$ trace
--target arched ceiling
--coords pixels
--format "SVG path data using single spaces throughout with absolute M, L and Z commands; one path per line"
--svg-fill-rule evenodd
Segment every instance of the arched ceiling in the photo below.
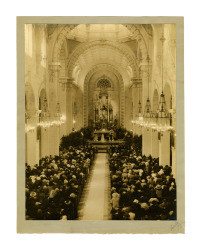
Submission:
M 143 59 L 146 59 L 147 53 L 147 46 L 146 42 L 147 38 L 151 36 L 150 33 L 146 32 L 147 28 L 142 25 L 138 24 L 101 24 L 93 25 L 87 24 L 82 26 L 82 24 L 78 25 L 72 25 L 52 25 L 48 26 L 49 33 L 49 37 L 52 39 L 54 35 L 54 39 L 51 41 L 54 43 L 52 49 L 53 49 L 52 60 L 53 61 L 57 60 L 57 56 L 60 52 L 61 48 L 63 44 L 66 39 L 73 39 L 73 31 L 78 38 L 78 31 L 82 27 L 84 30 L 82 36 L 87 36 L 89 40 L 84 39 L 84 41 L 90 42 L 95 40 L 108 41 L 112 41 L 123 42 L 125 35 L 128 41 L 135 40 L 139 43 L 139 46 L 142 51 Z M 151 25 L 148 29 L 152 31 Z
M 114 79 L 116 78 L 116 82 L 118 79 L 118 81 L 121 85 L 122 89 L 123 87 L 123 81 L 124 83 L 129 81 L 129 78 L 125 76 L 123 70 L 121 75 L 121 69 L 116 67 L 115 65 L 109 63 L 109 62 L 107 63 L 103 63 L 95 64 L 91 66 L 90 70 L 80 71 L 80 74 L 78 80 L 79 84 L 81 89 L 84 90 L 84 85 L 88 84 L 88 83 L 94 74 L 103 75 L 103 72 L 105 72 L 105 75 Z
M 108 64 L 99 64 L 97 65 L 96 65 L 92 68 L 90 70 L 87 74 L 85 78 L 85 84 L 87 84 L 90 80 L 93 75 L 97 72 L 105 72 L 106 75 L 106 72 L 108 77 L 113 76 L 114 78 L 114 75 L 117 80 L 118 78 L 118 82 L 122 82 L 122 77 L 118 71 L 118 70 L 115 69 L 112 65 Z
M 112 88 L 117 87 L 119 87 L 119 80 L 117 76 L 116 77 L 115 73 L 109 70 L 99 69 L 101 70 L 94 71 L 90 76 L 88 79 L 89 84 L 90 83 L 94 83 L 92 84 L 97 85 L 98 81 L 101 79 L 106 79 L 112 84 Z
M 111 65 L 119 71 L 123 78 L 125 83 L 132 77 L 136 76 L 137 72 L 137 64 L 136 60 L 135 55 L 126 45 L 120 43 L 109 41 L 91 41 L 93 42 L 82 43 L 77 47 L 71 55 L 67 67 L 67 76 L 75 79 L 77 83 L 81 85 L 84 83 L 84 79 L 91 68 L 97 65 L 104 64 L 106 63 Z
M 134 70 L 138 69 L 137 68 L 137 64 L 136 60 L 135 55 L 129 47 L 123 44 L 115 42 L 107 41 L 92 41 L 94 42 L 81 43 L 74 51 L 71 55 L 69 59 L 68 68 L 68 72 L 67 72 L 69 76 L 71 75 L 74 67 L 75 67 L 76 63 L 82 55 L 84 56 L 89 55 L 92 51 L 95 52 L 95 59 L 98 58 L 104 58 L 106 54 L 106 59 L 114 56 L 114 54 L 118 55 L 118 56 L 122 57 L 122 60 L 118 61 L 121 65 L 121 61 L 125 61 L 126 63 L 126 67 L 129 66 Z M 125 62 L 124 64 L 124 69 L 125 67 Z M 114 61 L 117 62 L 116 60 Z
M 83 42 L 98 40 L 105 40 L 118 41 L 122 41 L 120 42 L 126 41 L 132 36 L 131 31 L 121 24 L 80 24 L 69 32 L 68 37 L 70 39 L 74 39 L 78 41 Z
M 95 48 L 88 49 L 88 50 L 81 54 L 79 56 L 72 66 L 70 65 L 74 70 L 75 65 L 79 65 L 79 66 L 83 71 L 86 67 L 89 68 L 89 66 L 95 63 L 97 64 L 105 62 L 111 63 L 112 62 L 117 65 L 121 67 L 122 67 L 122 69 L 126 70 L 128 66 L 132 66 L 131 61 L 130 63 L 128 59 L 126 56 L 115 49 L 111 47 L 102 45 L 103 46 L 100 45 Z M 68 71 L 69 74 L 72 71 Z
M 91 67 L 101 64 L 106 63 L 113 65 L 120 73 L 124 77 L 133 77 L 135 74 L 136 70 L 134 67 L 133 62 L 129 61 L 129 60 L 125 55 L 114 48 L 109 46 L 99 45 L 99 46 L 91 48 L 80 54 L 76 61 L 74 57 L 73 58 L 74 62 L 71 62 L 70 67 L 68 71 L 68 76 L 75 78 L 75 75 L 72 74 L 73 69 L 76 67 L 80 68 L 79 74 L 82 74 L 83 76 L 87 74 Z M 78 75 L 78 79 L 82 81 Z
M 129 84 L 131 78 L 137 76 L 138 66 L 139 62 L 136 57 L 136 51 L 132 50 L 134 45 L 128 47 L 128 42 L 135 41 L 135 46 L 142 56 L 144 60 L 147 56 L 146 38 L 150 36 L 151 28 L 149 34 L 146 31 L 147 27 L 142 28 L 142 25 L 102 24 L 81 24 L 79 25 L 62 25 L 57 26 L 55 37 L 55 43 L 53 47 L 53 61 L 58 60 L 58 56 L 64 43 L 69 39 L 76 41 L 77 44 L 67 61 L 66 70 L 66 76 L 74 79 L 79 86 L 83 89 L 83 85 L 86 77 L 91 68 L 97 65 L 106 64 L 110 65 L 118 71 L 122 78 L 125 86 Z

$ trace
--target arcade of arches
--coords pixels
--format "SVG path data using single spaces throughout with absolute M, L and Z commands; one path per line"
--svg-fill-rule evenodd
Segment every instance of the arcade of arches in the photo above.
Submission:
M 112 130 L 114 126 L 123 128 L 135 135 L 142 136 L 142 155 L 159 158 L 159 166 L 171 166 L 174 178 L 176 178 L 176 26 L 172 24 L 125 25 L 121 24 L 82 24 L 78 25 L 52 24 L 26 24 L 25 29 L 25 87 L 26 129 L 26 163 L 32 167 L 39 163 L 40 159 L 49 156 L 59 156 L 60 141 L 62 137 L 86 127 L 92 127 L 98 131 Z M 96 155 L 97 165 L 97 172 L 101 165 L 101 161 L 106 163 L 108 155 L 104 153 Z M 88 197 L 93 196 L 92 192 L 89 183 Z M 97 173 L 95 168 L 92 178 L 96 178 Z M 110 171 L 106 169 L 103 176 Z M 104 189 L 100 196 L 104 196 Z

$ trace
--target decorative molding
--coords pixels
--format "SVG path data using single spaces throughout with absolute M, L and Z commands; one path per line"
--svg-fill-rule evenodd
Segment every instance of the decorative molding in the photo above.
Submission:
M 146 29 L 146 33 L 150 33 L 150 30 L 151 28 L 147 26 L 145 29 L 144 25 L 136 24 L 121 24 L 124 25 L 132 34 L 132 36 L 133 40 L 137 40 L 139 44 L 139 46 L 142 52 L 143 58 L 147 57 L 146 56 L 145 53 L 147 52 L 147 48 L 143 35 L 142 36 L 143 28 L 142 28 L 143 26 L 145 31 Z M 64 25 L 59 34 L 53 53 L 53 60 L 55 59 L 60 51 L 64 41 L 68 36 L 68 35 L 75 27 L 79 25 L 80 24 L 67 24 L 69 25 Z M 51 36 L 54 32 L 56 28 L 56 25 L 54 24 L 48 24 L 47 27 L 47 33 Z M 104 43 L 106 42 L 101 41 Z
M 133 70 L 137 68 L 137 65 L 135 56 L 130 48 L 123 44 L 122 44 L 115 42 L 110 41 L 106 41 L 103 43 L 100 41 L 91 41 L 93 42 L 88 42 L 80 44 L 74 51 L 70 56 L 69 61 L 67 67 L 67 74 L 72 77 L 72 73 L 77 60 L 78 60 L 79 56 L 88 50 L 92 48 L 98 47 L 105 48 L 112 48 L 119 51 L 121 54 L 125 55 L 128 60 L 130 65 L 132 69 Z
M 34 118 L 40 117 L 39 116 L 39 115 L 41 112 L 41 110 L 35 110 L 37 109 L 33 110 L 26 110 L 25 112 L 25 116 L 27 120 Z
M 137 88 L 141 88 L 142 86 L 142 79 L 140 78 L 131 78 L 131 82 L 130 89 L 132 87 Z
M 77 88 L 79 87 L 75 84 L 75 82 L 73 78 L 65 77 L 60 77 L 59 79 L 59 83 L 62 88 L 63 91 L 67 91 L 72 88 L 74 87 Z
M 49 74 L 49 78 L 50 82 L 53 82 L 55 78 L 56 78 L 60 71 L 61 67 L 60 62 L 51 62 L 53 63 L 49 64 L 48 68 Z

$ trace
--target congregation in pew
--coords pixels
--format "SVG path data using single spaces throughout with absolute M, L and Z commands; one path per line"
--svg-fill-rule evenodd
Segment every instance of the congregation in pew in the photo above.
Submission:
M 155 159 L 150 156 L 148 157 L 137 154 L 134 149 L 123 146 L 110 148 L 109 155 L 109 159 L 111 182 L 111 197 L 112 209 L 111 211 L 113 220 L 176 220 L 176 183 L 170 166 L 160 166 L 158 159 Z
M 88 147 L 74 147 L 70 146 L 68 149 L 64 149 L 61 151 L 59 156 L 42 158 L 39 164 L 32 168 L 27 164 L 26 166 L 26 219 L 43 220 L 72 220 L 77 219 L 77 209 L 84 186 L 85 183 L 90 171 L 94 155 L 93 149 Z
M 131 136 L 126 130 L 123 144 L 108 147 L 107 151 L 110 174 L 111 190 L 107 190 L 111 197 L 111 214 L 110 218 L 113 220 L 176 220 L 176 182 L 170 166 L 164 166 L 159 165 L 159 159 L 148 156 L 142 155 L 142 136 Z M 76 141 L 78 134 L 71 134 L 69 138 L 74 142 L 74 146 L 69 145 L 68 137 L 63 139 L 59 156 L 51 156 L 42 158 L 39 163 L 32 168 L 26 164 L 26 220 L 75 220 L 79 219 L 78 210 L 82 194 L 87 180 L 90 175 L 91 169 L 97 166 L 94 160 L 95 156 L 98 152 L 96 147 L 93 147 L 89 144 L 79 146 Z M 94 200 L 94 210 L 96 201 Z

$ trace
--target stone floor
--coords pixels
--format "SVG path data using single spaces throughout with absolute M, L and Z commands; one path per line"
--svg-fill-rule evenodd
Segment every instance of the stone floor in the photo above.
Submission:
M 77 219 L 82 220 L 109 220 L 110 218 L 110 180 L 107 153 L 98 153 L 95 158 L 93 166 L 87 183 L 86 184 L 80 203 L 78 211 L 79 218 Z

